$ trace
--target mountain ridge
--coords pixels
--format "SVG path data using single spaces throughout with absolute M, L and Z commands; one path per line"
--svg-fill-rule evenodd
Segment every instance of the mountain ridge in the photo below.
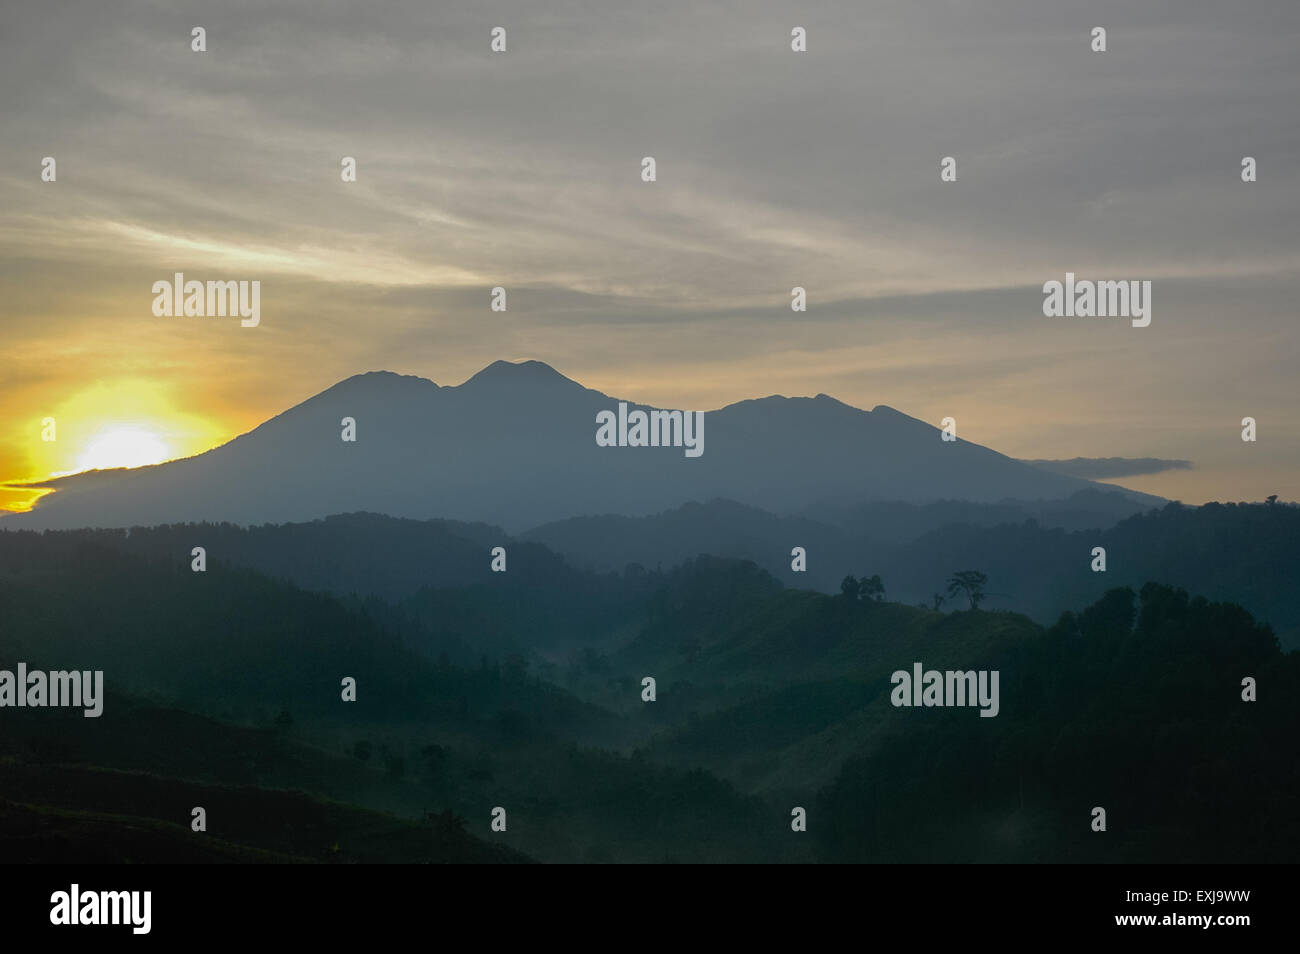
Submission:
M 350 376 L 203 454 L 136 470 L 73 475 L 45 483 L 54 489 L 32 511 L 0 519 L 3 528 L 119 527 L 208 520 L 247 524 L 313 519 L 362 509 L 418 519 L 443 518 L 499 524 L 514 533 L 542 523 L 594 513 L 650 514 L 691 502 L 724 496 L 773 513 L 790 513 L 820 503 L 902 500 L 966 499 L 976 501 L 1059 499 L 1086 488 L 1134 492 L 1032 467 L 977 443 L 941 441 L 938 428 L 881 403 L 869 412 L 828 396 L 750 398 L 704 413 L 704 454 L 691 459 L 675 447 L 603 447 L 596 444 L 596 412 L 654 407 L 587 388 L 542 361 L 496 361 L 452 387 L 418 376 L 377 370 Z M 344 419 L 355 420 L 356 441 L 341 440 Z

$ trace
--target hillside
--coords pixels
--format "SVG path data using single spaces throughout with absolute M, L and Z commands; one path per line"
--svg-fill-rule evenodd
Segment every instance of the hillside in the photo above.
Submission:
M 1045 627 L 1020 614 L 996 610 L 945 610 L 790 588 L 753 563 L 703 556 L 667 570 L 632 567 L 617 577 L 563 570 L 533 607 L 533 585 L 480 582 L 423 590 L 398 602 L 342 599 L 216 561 L 194 574 L 185 562 L 126 552 L 100 534 L 0 534 L 0 667 L 103 668 L 108 697 L 100 719 L 84 719 L 79 710 L 5 709 L 0 748 L 0 829 L 18 855 L 64 857 L 84 837 L 86 857 L 161 860 L 508 860 L 498 848 L 541 861 L 1046 860 L 1293 859 L 1300 834 L 1283 813 L 1300 793 L 1295 775 L 1300 654 L 1282 654 L 1272 631 L 1243 609 L 1156 584 L 1108 590 L 1097 603 Z M 1000 672 L 999 713 L 894 706 L 891 675 L 918 663 L 930 669 Z M 1112 807 L 1114 839 L 1079 841 L 1098 802 Z M 184 826 L 195 803 L 209 808 L 211 840 L 196 846 Z M 789 831 L 791 806 L 810 810 L 809 838 Z M 492 807 L 508 808 L 508 832 L 489 831 Z M 357 702 L 340 700 L 341 675 L 357 677 Z M 444 649 L 454 638 L 476 661 L 453 662 Z M 1240 699 L 1245 675 L 1258 680 L 1258 703 Z M 655 700 L 642 696 L 646 676 L 655 678 Z
M 394 816 L 392 830 L 408 830 L 427 811 L 452 813 L 485 838 L 489 811 L 499 804 L 510 808 L 510 837 L 496 840 L 537 860 L 738 860 L 766 857 L 771 834 L 755 823 L 764 807 L 705 772 L 657 767 L 622 752 L 622 741 L 639 733 L 625 720 L 527 673 L 527 660 L 484 658 L 471 668 L 433 659 L 416 648 L 420 635 L 386 626 L 330 597 L 306 592 L 250 571 L 213 564 L 205 574 L 121 552 L 71 535 L 3 535 L 0 542 L 0 667 L 103 669 L 107 696 L 102 717 L 85 720 L 79 710 L 6 709 L 3 754 L 11 762 L 0 791 L 21 821 L 29 805 L 59 815 L 58 831 L 137 812 L 164 825 L 149 836 L 153 858 L 189 857 L 171 842 L 176 811 L 183 822 L 195 783 L 217 804 L 234 800 L 247 821 L 289 828 L 320 799 Z M 282 855 L 302 856 L 304 842 L 281 841 L 255 828 L 230 843 Z M 357 678 L 357 702 L 341 701 L 341 676 Z M 67 766 L 115 773 L 92 785 Z M 297 789 L 310 805 L 265 793 Z

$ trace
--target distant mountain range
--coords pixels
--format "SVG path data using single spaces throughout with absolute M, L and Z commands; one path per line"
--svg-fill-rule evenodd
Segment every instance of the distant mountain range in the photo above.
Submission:
M 602 638 L 620 627 L 627 601 L 644 598 L 652 576 L 703 555 L 752 562 L 788 587 L 838 593 L 844 576 L 882 576 L 889 600 L 930 605 L 956 569 L 979 569 L 990 577 L 986 608 L 1018 611 L 1043 624 L 1118 587 L 1161 581 L 1213 599 L 1239 603 L 1273 626 L 1284 648 L 1300 647 L 1300 608 L 1295 581 L 1300 570 L 1300 506 L 1257 504 L 1168 505 L 1157 510 L 1122 510 L 1123 496 L 1087 491 L 1056 505 L 1030 510 L 1005 504 L 869 504 L 841 512 L 783 517 L 721 499 L 643 517 L 597 516 L 558 521 L 515 536 L 489 524 L 401 518 L 359 512 L 307 522 L 249 527 L 187 523 L 146 528 L 0 533 L 0 551 L 13 546 L 20 567 L 24 547 L 61 538 L 70 558 L 82 542 L 174 564 L 188 572 L 192 546 L 205 546 L 209 565 L 240 566 L 314 591 L 387 601 L 438 624 L 440 648 L 463 662 L 476 661 L 480 650 L 501 653 L 562 643 L 576 633 Z M 507 548 L 509 573 L 492 572 L 490 550 Z M 459 592 L 479 593 L 492 610 L 467 609 Z M 1093 572 L 1093 550 L 1100 545 L 1108 554 L 1107 572 Z M 806 553 L 803 571 L 793 571 L 791 550 L 799 545 Z
M 941 500 L 981 502 L 1062 500 L 1083 490 L 1104 488 L 1148 507 L 1164 501 L 1017 461 L 969 441 L 944 442 L 938 428 L 883 405 L 866 412 L 826 396 L 747 400 L 704 414 L 703 454 L 688 457 L 682 447 L 597 446 L 597 413 L 619 413 L 620 399 L 584 387 L 542 363 L 497 361 L 459 386 L 442 387 L 427 379 L 381 371 L 352 376 L 210 452 L 152 467 L 72 475 L 46 484 L 55 489 L 30 513 L 5 517 L 0 528 L 130 527 L 194 521 L 227 521 L 243 525 L 309 520 L 354 511 L 382 512 L 390 516 L 485 521 L 516 533 L 550 522 L 588 515 L 641 516 L 720 497 L 782 515 L 882 501 L 927 502 Z M 344 418 L 355 420 L 356 442 L 342 440 Z M 649 407 L 628 401 L 627 414 Z

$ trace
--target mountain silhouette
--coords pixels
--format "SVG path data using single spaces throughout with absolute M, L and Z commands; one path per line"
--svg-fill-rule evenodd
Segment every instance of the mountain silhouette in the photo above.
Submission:
M 584 387 L 540 361 L 496 361 L 459 386 L 442 386 L 423 378 L 379 371 L 352 376 L 210 452 L 150 467 L 73 475 L 46 484 L 55 489 L 32 512 L 6 517 L 0 525 L 7 528 L 130 527 L 194 521 L 227 521 L 243 525 L 304 520 L 362 510 L 403 517 L 486 521 L 516 533 L 547 522 L 591 514 L 649 515 L 690 502 L 722 497 L 782 515 L 816 505 L 850 505 L 877 499 L 920 502 L 944 499 L 982 502 L 1060 499 L 1099 484 L 1034 467 L 968 441 L 944 442 L 937 428 L 882 404 L 867 412 L 826 396 L 745 400 L 704 414 L 703 455 L 688 458 L 683 447 L 603 447 L 596 444 L 597 412 L 617 411 L 620 399 Z M 356 421 L 356 442 L 341 440 L 343 418 Z M 650 409 L 629 401 L 627 409 Z

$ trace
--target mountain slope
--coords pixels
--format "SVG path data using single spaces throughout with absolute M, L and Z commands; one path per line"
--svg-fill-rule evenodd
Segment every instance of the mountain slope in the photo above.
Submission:
M 309 520 L 334 514 L 368 510 L 395 516 L 489 522 L 513 531 L 587 513 L 650 514 L 693 501 L 723 497 L 784 515 L 819 504 L 856 504 L 862 501 L 960 499 L 976 501 L 1059 499 L 1096 484 L 1033 467 L 967 441 L 943 442 L 936 428 L 883 405 L 865 412 L 822 394 L 812 398 L 769 397 L 741 402 L 704 414 L 703 455 L 688 458 L 683 447 L 598 447 L 596 413 L 618 410 L 619 399 L 586 388 L 539 362 L 496 362 L 457 387 L 443 387 L 421 378 L 376 371 L 349 378 L 211 452 L 154 467 L 63 478 L 31 513 L 6 517 L 2 526 L 13 528 L 124 527 L 205 520 L 249 524 Z M 341 440 L 344 418 L 355 420 L 356 442 Z

